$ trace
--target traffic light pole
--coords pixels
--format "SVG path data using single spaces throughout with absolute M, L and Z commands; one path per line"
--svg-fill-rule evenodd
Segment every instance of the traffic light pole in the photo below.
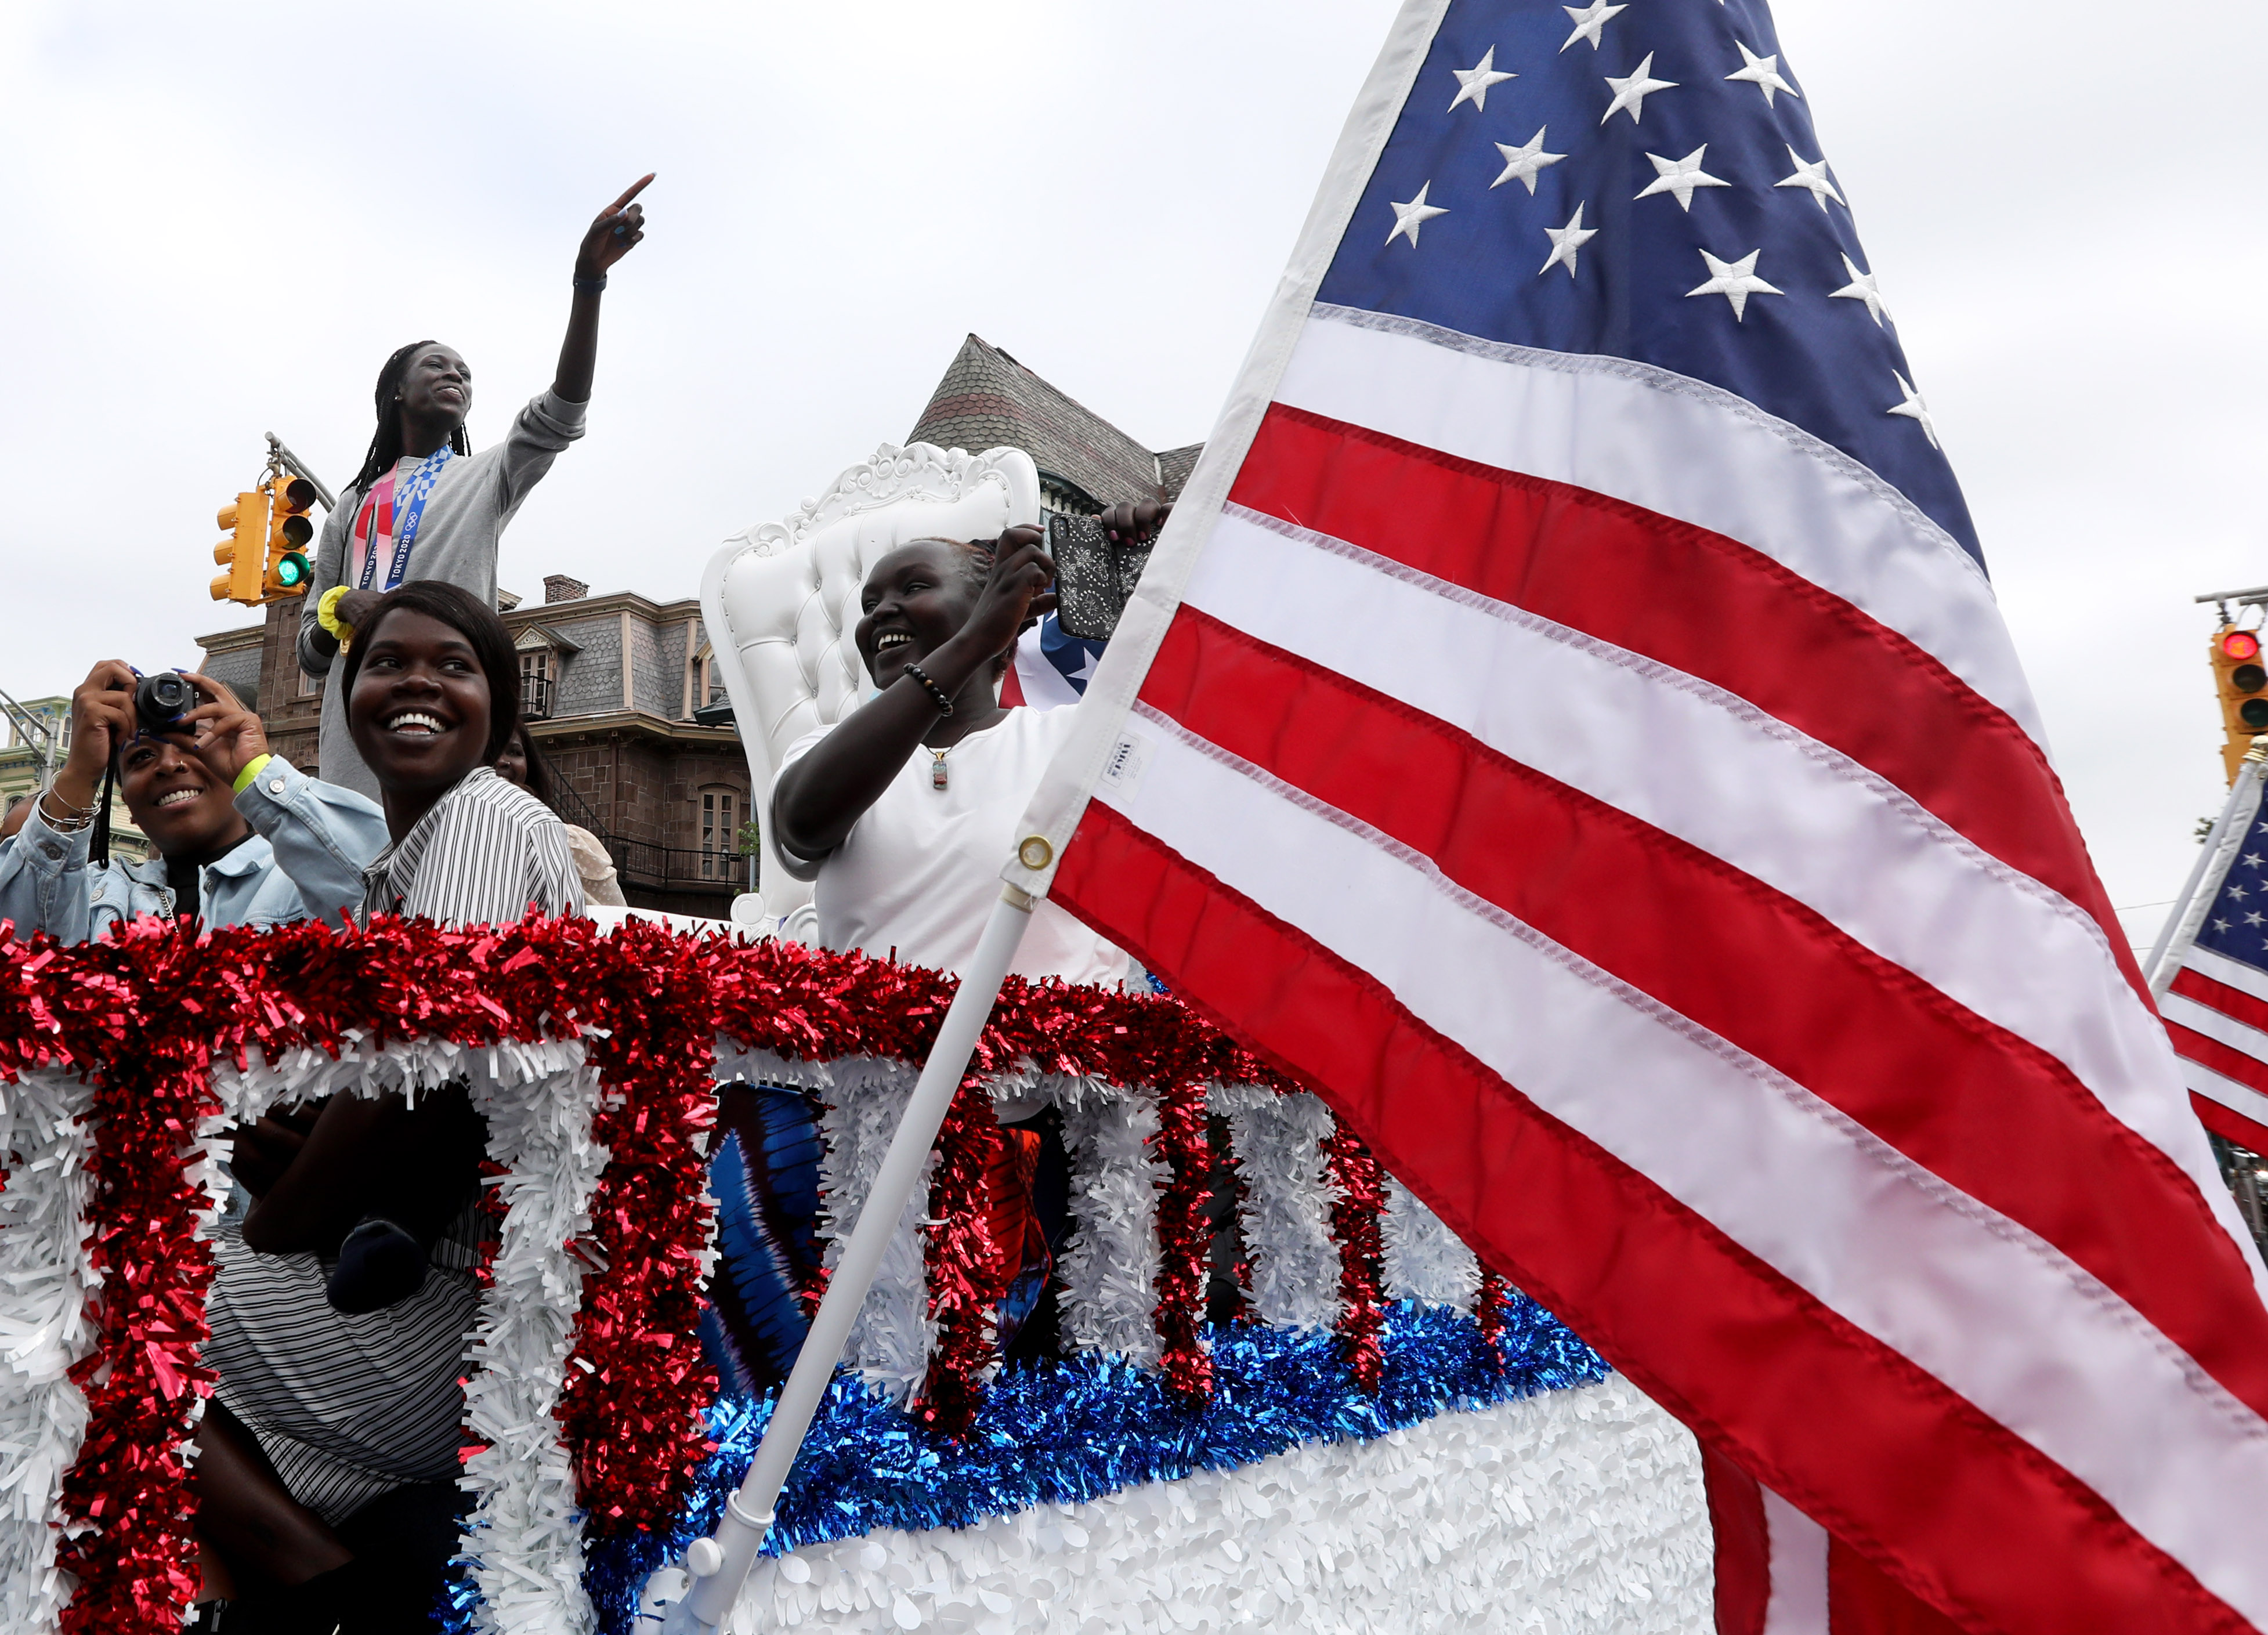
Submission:
M 333 494 L 311 470 L 270 431 L 265 434 L 272 460 L 284 469 L 309 482 L 327 512 L 335 510 L 335 500 Z

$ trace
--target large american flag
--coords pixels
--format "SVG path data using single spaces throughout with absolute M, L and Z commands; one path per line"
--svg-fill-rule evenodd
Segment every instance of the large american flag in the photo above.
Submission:
M 2154 973 L 2164 1020 L 2198 1117 L 2208 1128 L 2254 1152 L 2268 1152 L 2268 812 L 2262 811 L 2262 768 L 2248 761 L 2212 834 L 2198 879 L 2175 911 L 2169 943 Z
M 1747 1520 L 1824 1600 L 1861 1578 L 1981 1631 L 2268 1629 L 2268 1327 L 2260 1278 L 2144 985 L 2068 813 L 1961 497 L 1804 92 L 1760 0 L 1410 0 L 1360 99 L 1240 383 L 1084 700 L 1081 732 L 1041 785 L 1010 880 L 1051 895 L 1327 1096 L 1385 1161 L 1489 1260 L 1554 1308 L 1750 1480 Z M 1820 1626 L 1787 1586 L 1719 1572 L 1726 1628 Z

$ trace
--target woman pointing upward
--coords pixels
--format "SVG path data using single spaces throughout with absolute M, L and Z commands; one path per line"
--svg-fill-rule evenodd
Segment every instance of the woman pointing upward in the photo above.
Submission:
M 594 370 L 600 301 L 609 269 L 643 239 L 644 216 L 637 197 L 654 178 L 649 173 L 600 214 L 578 247 L 570 316 L 552 387 L 522 409 L 502 443 L 474 455 L 463 427 L 472 398 L 472 370 L 453 348 L 428 340 L 396 350 L 377 380 L 377 426 L 364 464 L 326 524 L 302 609 L 298 656 L 305 672 L 320 678 L 384 592 L 409 580 L 432 579 L 453 584 L 495 608 L 498 536 L 557 454 L 581 435 Z M 340 689 L 327 688 L 320 711 L 320 776 L 375 799 L 378 786 L 349 735 Z

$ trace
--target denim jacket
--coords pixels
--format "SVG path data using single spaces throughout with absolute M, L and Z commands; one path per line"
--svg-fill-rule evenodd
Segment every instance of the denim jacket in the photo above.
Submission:
M 233 802 L 255 833 L 201 873 L 200 922 L 206 926 L 272 925 L 315 917 L 338 927 L 363 899 L 362 872 L 389 842 L 379 806 L 357 793 L 311 778 L 279 757 L 269 760 Z M 174 904 L 164 860 L 89 865 L 90 828 L 63 833 L 50 827 L 37 806 L 18 835 L 0 847 L 0 921 L 12 921 L 19 935 L 45 931 L 67 944 L 92 939 L 120 922 L 146 914 L 171 917 Z

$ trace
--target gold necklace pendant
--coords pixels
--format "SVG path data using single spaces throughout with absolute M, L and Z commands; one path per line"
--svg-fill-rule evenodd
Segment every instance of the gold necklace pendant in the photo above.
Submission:
M 948 788 L 948 771 L 946 764 L 947 749 L 931 749 L 933 757 L 932 774 L 932 789 L 942 792 Z

